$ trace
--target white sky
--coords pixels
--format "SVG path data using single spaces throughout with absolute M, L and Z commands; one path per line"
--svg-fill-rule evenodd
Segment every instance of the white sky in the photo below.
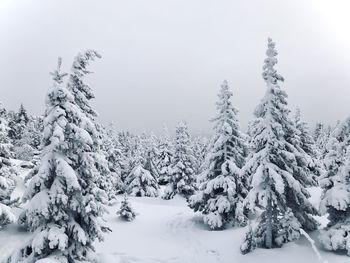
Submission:
M 350 36 L 349 32 L 350 18 L 350 1 L 346 0 L 263 0 L 219 1 L 210 0 L 103 0 L 0 0 L 0 100 L 8 108 L 17 110 L 21 101 L 31 113 L 42 114 L 44 109 L 44 97 L 51 82 L 48 72 L 55 68 L 58 55 L 62 56 L 65 70 L 69 70 L 73 58 L 77 52 L 89 48 L 97 49 L 103 56 L 102 60 L 95 62 L 92 68 L 95 73 L 88 80 L 97 95 L 94 104 L 102 122 L 114 121 L 118 128 L 136 132 L 160 130 L 165 122 L 171 129 L 179 119 L 186 119 L 194 132 L 209 133 L 212 125 L 207 121 L 215 114 L 216 95 L 223 80 L 227 79 L 234 92 L 234 101 L 239 110 L 243 128 L 252 117 L 252 112 L 266 90 L 261 75 L 261 69 L 268 35 L 276 41 L 279 54 L 278 70 L 286 79 L 282 87 L 288 92 L 291 109 L 300 106 L 305 119 L 310 122 L 321 121 L 333 123 L 350 114 Z

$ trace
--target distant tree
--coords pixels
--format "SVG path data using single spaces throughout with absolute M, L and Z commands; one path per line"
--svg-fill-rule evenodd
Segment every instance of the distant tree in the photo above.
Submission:
M 180 122 L 176 128 L 175 134 L 174 155 L 173 162 L 171 166 L 170 179 L 164 194 L 163 199 L 169 199 L 173 198 L 177 193 L 187 198 L 194 194 L 196 190 L 195 167 L 195 162 L 192 149 L 191 148 L 190 136 L 188 130 L 188 128 L 185 122 Z
M 144 154 L 145 151 L 143 147 L 145 146 L 140 143 L 140 137 L 135 137 L 139 143 L 136 143 L 130 163 L 131 170 L 125 180 L 126 192 L 133 196 L 144 197 L 142 196 L 154 197 L 158 196 L 158 192 L 159 188 L 156 175 L 151 173 L 150 171 L 145 169 L 146 160 L 147 158 Z
M 316 185 L 319 177 L 323 171 L 322 163 L 319 159 L 320 155 L 316 146 L 313 138 L 309 131 L 309 128 L 307 123 L 301 119 L 301 112 L 298 107 L 295 114 L 294 123 L 298 133 L 299 144 L 301 149 L 304 153 L 303 152 L 303 157 L 306 161 L 306 165 L 309 171 L 308 173 L 313 175 L 313 182 L 311 182 L 312 185 Z
M 213 120 L 215 133 L 214 138 L 209 151 L 205 159 L 205 170 L 201 173 L 203 183 L 201 185 L 198 192 L 189 198 L 189 206 L 196 211 L 201 211 L 204 215 L 204 222 L 212 229 L 223 229 L 227 223 L 232 222 L 242 225 L 246 225 L 246 220 L 243 214 L 243 201 L 248 192 L 248 178 L 241 175 L 241 169 L 243 166 L 247 151 L 246 138 L 240 130 L 239 123 L 237 118 L 238 110 L 232 104 L 231 98 L 233 95 L 228 85 L 227 81 L 224 81 L 221 87 L 217 104 L 217 115 Z
M 121 164 L 122 156 L 120 148 L 118 144 L 118 139 L 113 125 L 109 125 L 108 127 L 101 127 L 102 145 L 102 151 L 108 163 L 108 167 L 110 175 L 106 179 L 106 190 L 109 200 L 115 199 L 116 195 L 124 192 L 125 188 L 124 183 L 121 177 Z
M 169 183 L 169 179 L 171 171 L 171 167 L 173 155 L 173 147 L 169 134 L 168 129 L 164 126 L 164 131 L 162 137 L 161 135 L 160 142 L 158 148 L 157 163 L 156 161 L 158 172 L 159 170 L 159 176 L 158 181 L 160 185 L 165 185 Z
M 9 126 L 10 128 L 9 133 L 9 137 L 14 141 L 13 143 L 15 144 L 15 141 L 21 139 L 26 126 L 29 121 L 29 117 L 27 113 L 27 111 L 24 107 L 23 104 L 21 104 L 18 112 L 10 115 Z
M 207 151 L 208 143 L 205 137 L 197 136 L 192 139 L 192 144 L 193 152 L 196 162 L 195 161 L 196 172 L 197 174 L 201 173 L 202 166 L 204 162 Z
M 9 158 L 13 156 L 13 146 L 12 141 L 9 136 L 8 134 L 10 129 L 8 121 L 8 116 L 7 116 L 5 108 L 2 107 L 2 104 L 0 104 L 0 157 L 2 157 Z

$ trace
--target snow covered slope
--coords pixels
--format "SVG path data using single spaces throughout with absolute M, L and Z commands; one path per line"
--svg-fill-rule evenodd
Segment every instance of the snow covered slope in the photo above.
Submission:
M 106 218 L 113 232 L 106 235 L 105 242 L 95 244 L 102 263 L 233 263 L 281 263 L 316 263 L 320 262 L 305 238 L 301 238 L 299 241 L 284 245 L 282 248 L 269 250 L 258 249 L 246 255 L 240 254 L 239 247 L 244 235 L 245 229 L 238 228 L 221 231 L 209 231 L 202 223 L 201 216 L 192 212 L 188 207 L 184 199 L 177 197 L 172 200 L 163 200 L 159 198 L 144 197 L 140 198 L 134 197 L 129 199 L 132 206 L 139 214 L 133 222 L 126 222 L 119 219 L 115 214 L 119 207 L 122 196 L 120 196 L 116 205 L 109 207 L 110 214 Z M 19 246 L 25 239 L 29 238 L 29 234 L 18 230 L 15 226 L 10 226 L 0 233 L 0 260 L 13 249 Z M 348 263 L 350 259 L 346 256 L 327 252 L 320 250 L 322 257 L 330 263 Z M 318 188 L 313 189 L 314 196 L 319 194 Z

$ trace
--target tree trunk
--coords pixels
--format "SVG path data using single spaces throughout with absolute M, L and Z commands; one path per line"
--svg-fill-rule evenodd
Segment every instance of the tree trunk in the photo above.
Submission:
M 265 245 L 268 249 L 272 248 L 272 208 L 271 199 L 269 199 L 268 202 L 266 213 L 266 218 L 267 216 L 266 222 L 266 232 Z

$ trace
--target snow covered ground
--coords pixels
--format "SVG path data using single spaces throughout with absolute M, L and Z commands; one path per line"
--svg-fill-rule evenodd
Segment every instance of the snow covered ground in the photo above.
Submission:
M 108 208 L 110 213 L 106 217 L 108 224 L 113 232 L 105 235 L 105 242 L 95 244 L 101 263 L 230 263 L 262 263 L 266 262 L 275 263 L 315 263 L 320 262 L 308 242 L 304 237 L 297 241 L 285 245 L 281 248 L 272 250 L 258 249 L 247 255 L 241 255 L 239 248 L 245 232 L 244 228 L 235 228 L 222 231 L 211 231 L 203 225 L 201 215 L 193 213 L 188 207 L 184 199 L 176 197 L 172 200 L 163 200 L 159 198 L 135 197 L 129 199 L 132 206 L 139 214 L 133 222 L 126 222 L 119 219 L 115 214 L 119 207 L 123 196 L 120 196 L 117 203 Z M 10 225 L 0 232 L 0 261 L 5 258 L 7 254 L 19 246 L 31 236 L 14 225 Z M 320 250 L 322 257 L 329 263 L 348 263 L 350 259 L 345 255 L 340 255 Z M 312 203 L 317 204 L 320 193 L 319 188 L 312 188 Z M 20 178 L 16 195 L 20 195 L 24 187 Z M 327 223 L 325 217 L 318 218 L 323 225 Z M 311 237 L 316 238 L 316 232 Z M 17 214 L 20 209 L 16 209 Z

